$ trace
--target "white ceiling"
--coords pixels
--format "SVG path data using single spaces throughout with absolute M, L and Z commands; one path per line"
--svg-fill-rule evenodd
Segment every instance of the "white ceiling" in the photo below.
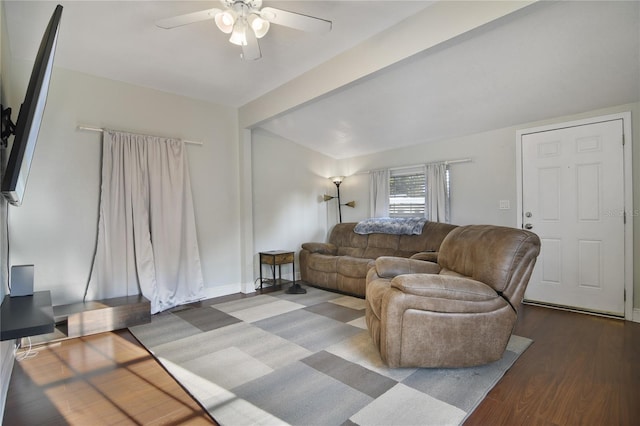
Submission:
M 263 129 L 335 158 L 344 158 L 488 130 L 640 100 L 640 1 L 604 2 L 540 2 L 385 69 L 343 89 L 260 124 Z M 274 25 L 261 44 L 263 59 L 248 63 L 239 58 L 240 51 L 209 21 L 168 30 L 156 28 L 154 20 L 218 6 L 218 0 L 206 1 L 65 1 L 56 66 L 235 107 L 242 106 L 390 27 L 402 28 L 402 20 L 429 7 L 433 1 L 264 1 L 266 5 L 333 20 L 333 31 L 324 35 L 309 34 Z M 5 1 L 5 18 L 12 56 L 23 59 L 32 59 L 55 2 Z
M 260 42 L 263 58 L 257 61 L 244 61 L 240 59 L 241 48 L 228 42 L 229 35 L 220 32 L 212 19 L 168 30 L 155 27 L 155 21 L 173 16 L 222 6 L 219 0 L 195 1 L 79 1 L 59 1 L 64 8 L 55 62 L 56 66 L 230 106 L 239 107 L 398 22 L 429 5 L 427 1 L 266 1 L 262 4 L 333 21 L 332 31 L 327 34 L 314 34 L 274 25 Z M 53 1 L 4 0 L 11 54 L 20 59 L 33 59 L 46 24 L 57 3 Z

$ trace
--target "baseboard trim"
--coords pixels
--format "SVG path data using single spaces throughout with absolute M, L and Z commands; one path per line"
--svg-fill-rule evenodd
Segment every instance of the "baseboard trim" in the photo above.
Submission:
M 210 288 L 204 287 L 204 299 L 208 299 L 227 295 L 237 293 L 243 292 L 241 284 L 228 284 L 230 285 L 218 286 Z
M 640 308 L 635 308 L 633 309 L 632 320 L 633 322 L 640 323 Z

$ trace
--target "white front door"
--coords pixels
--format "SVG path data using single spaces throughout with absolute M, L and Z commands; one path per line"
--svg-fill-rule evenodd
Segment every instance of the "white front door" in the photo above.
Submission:
M 542 242 L 541 252 L 525 295 L 526 300 L 623 316 L 625 312 L 625 222 L 623 211 L 625 207 L 625 184 L 623 137 L 623 119 L 612 120 L 530 133 L 520 134 L 522 183 L 522 226 L 538 234 Z

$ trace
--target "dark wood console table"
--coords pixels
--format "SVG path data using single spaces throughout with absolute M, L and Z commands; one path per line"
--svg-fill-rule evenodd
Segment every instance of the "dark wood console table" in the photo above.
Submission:
M 54 318 L 50 291 L 39 291 L 30 296 L 22 296 L 12 297 L 6 295 L 0 307 L 0 340 L 4 341 L 7 340 L 36 335 L 50 333 L 54 331 Z

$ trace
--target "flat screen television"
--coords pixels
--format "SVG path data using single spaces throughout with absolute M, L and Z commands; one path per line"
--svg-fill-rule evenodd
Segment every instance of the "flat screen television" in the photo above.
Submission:
M 11 125 L 14 138 L 6 169 L 2 178 L 1 189 L 2 195 L 13 205 L 20 206 L 22 202 L 44 112 L 52 70 L 63 6 L 57 5 L 45 31 L 37 54 L 23 102 L 21 106 L 15 127 Z

